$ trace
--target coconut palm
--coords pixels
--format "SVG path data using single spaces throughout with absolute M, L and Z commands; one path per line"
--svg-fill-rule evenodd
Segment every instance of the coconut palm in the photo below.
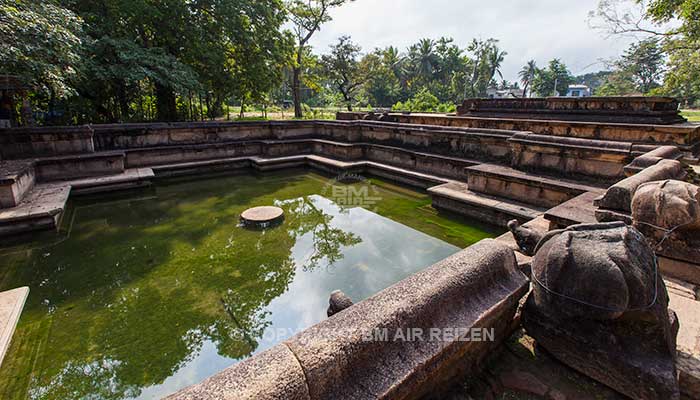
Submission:
M 503 78 L 501 67 L 503 62 L 507 53 L 507 52 L 500 50 L 496 44 L 494 43 L 491 48 L 488 56 L 488 60 L 490 71 L 490 80 L 494 79 L 497 74 L 502 80 Z
M 422 39 L 416 44 L 409 48 L 409 54 L 414 72 L 418 77 L 422 78 L 426 81 L 430 81 L 437 63 L 437 57 L 435 53 L 435 43 L 432 39 Z
M 528 88 L 532 82 L 535 77 L 537 70 L 537 66 L 535 60 L 529 60 L 519 73 L 519 77 L 523 85 L 523 96 L 526 97 L 528 96 Z

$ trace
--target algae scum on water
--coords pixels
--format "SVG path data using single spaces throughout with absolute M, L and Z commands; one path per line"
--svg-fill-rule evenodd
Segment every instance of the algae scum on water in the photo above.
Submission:
M 107 399 L 158 398 L 199 381 L 255 353 L 263 350 L 324 319 L 329 293 L 339 288 L 358 302 L 477 241 L 501 233 L 496 229 L 434 211 L 428 195 L 375 179 L 346 184 L 306 171 L 290 173 L 225 177 L 169 183 L 116 200 L 81 198 L 72 202 L 59 235 L 43 235 L 31 243 L 0 249 L 0 291 L 27 285 L 31 291 L 9 351 L 0 370 L 0 399 Z M 277 205 L 286 211 L 283 225 L 265 230 L 249 230 L 237 225 L 241 211 L 259 205 Z

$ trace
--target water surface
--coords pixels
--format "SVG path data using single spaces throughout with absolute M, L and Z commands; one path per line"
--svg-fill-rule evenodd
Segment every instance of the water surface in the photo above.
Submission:
M 116 200 L 78 199 L 72 203 L 59 235 L 41 235 L 33 243 L 0 249 L 0 290 L 30 285 L 30 294 L 11 347 L 0 370 L 0 399 L 156 399 L 199 381 L 324 319 L 330 292 L 340 288 L 357 302 L 485 237 L 490 237 L 501 232 L 474 222 L 439 214 L 431 208 L 429 196 L 375 179 L 347 185 L 313 173 L 297 172 L 250 176 L 221 177 L 166 184 Z M 238 226 L 238 215 L 249 206 L 277 204 L 287 212 L 283 225 L 263 230 L 251 230 Z

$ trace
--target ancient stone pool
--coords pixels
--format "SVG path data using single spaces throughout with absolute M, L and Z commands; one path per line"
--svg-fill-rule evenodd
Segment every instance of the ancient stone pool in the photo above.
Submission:
M 259 175 L 246 175 L 168 182 L 118 198 L 77 198 L 72 202 L 58 236 L 50 234 L 26 244 L 6 244 L 0 251 L 0 291 L 26 285 L 32 290 L 0 374 L 0 397 L 4 399 L 143 399 L 158 398 L 198 382 L 325 319 L 329 293 L 339 288 L 357 302 L 477 241 L 500 234 L 503 230 L 454 216 L 439 214 L 432 208 L 429 195 L 382 181 L 357 177 L 349 184 L 305 170 Z M 256 205 L 277 205 L 285 210 L 285 224 L 265 230 L 250 230 L 237 225 L 241 211 Z

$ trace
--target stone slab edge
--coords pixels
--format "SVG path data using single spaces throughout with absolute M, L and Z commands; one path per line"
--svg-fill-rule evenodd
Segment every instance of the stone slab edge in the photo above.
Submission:
M 167 398 L 171 400 L 204 399 L 409 399 L 418 398 L 457 370 L 472 370 L 509 334 L 520 298 L 527 292 L 528 280 L 517 268 L 513 250 L 495 240 L 487 239 L 422 271 L 314 326 L 272 349 L 246 360 L 196 385 L 184 389 Z M 386 328 L 390 331 L 416 327 L 493 328 L 499 333 L 495 341 L 469 342 L 443 340 L 405 341 L 378 341 L 364 339 L 375 330 Z
M 0 293 L 0 366 L 9 347 L 17 324 L 19 320 L 27 298 L 29 293 L 29 287 L 23 287 Z

